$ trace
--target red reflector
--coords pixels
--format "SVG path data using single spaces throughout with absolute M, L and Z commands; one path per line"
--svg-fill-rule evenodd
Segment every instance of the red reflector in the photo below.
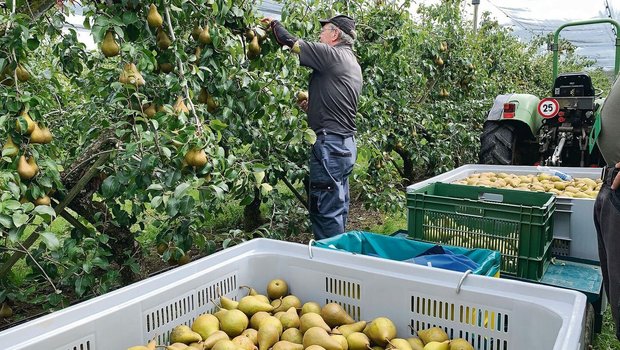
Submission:
M 505 103 L 503 107 L 503 117 L 506 118 L 511 119 L 509 118 L 514 118 L 516 109 L 516 104 L 512 103 Z
M 559 117 L 558 120 L 560 123 L 564 123 L 566 119 L 563 117 Z
M 559 111 L 558 114 L 559 117 L 563 117 L 565 114 L 565 112 L 563 111 Z

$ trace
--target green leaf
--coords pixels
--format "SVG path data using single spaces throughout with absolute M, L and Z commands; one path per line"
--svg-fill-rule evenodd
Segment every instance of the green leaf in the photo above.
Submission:
M 246 206 L 250 204 L 254 200 L 254 196 L 252 195 L 246 195 L 243 200 L 240 202 L 240 206 Z
M 21 208 L 21 204 L 16 200 L 9 200 L 4 203 L 4 207 L 7 209 L 12 210 L 16 210 L 20 208 Z
M 260 190 L 262 195 L 265 196 L 270 192 L 274 189 L 273 188 L 270 184 L 266 183 L 262 183 L 260 186 Z
M 116 176 L 108 176 L 103 182 L 101 186 L 101 192 L 105 199 L 106 198 L 110 198 L 114 196 L 119 190 L 120 189 L 120 185 L 118 181 L 117 180 Z
M 168 216 L 172 217 L 176 216 L 179 210 L 179 201 L 175 198 L 170 198 L 167 203 L 167 208 L 166 206 Z
M 55 250 L 59 248 L 60 246 L 60 242 L 58 238 L 55 233 L 51 232 L 44 232 L 40 234 L 40 236 L 45 244 L 49 250 Z
M 316 142 L 317 137 L 315 132 L 311 129 L 309 128 L 305 130 L 304 135 L 304 140 L 308 143 L 312 145 Z
M 13 222 L 10 216 L 4 214 L 0 214 L 0 225 L 1 225 L 8 229 L 9 228 L 11 228 Z
M 185 194 L 187 190 L 190 186 L 188 183 L 180 183 L 176 188 L 174 192 L 174 197 L 175 197 L 179 198 Z
M 12 215 L 13 222 L 16 228 L 17 226 L 18 228 L 27 223 L 29 219 L 29 216 L 25 214 L 18 212 L 17 212 Z
M 152 198 L 150 203 L 152 207 L 153 208 L 155 209 L 159 207 L 161 204 L 163 200 L 164 199 L 160 196 L 156 196 Z
M 217 119 L 215 119 L 210 121 L 210 125 L 213 130 L 218 131 L 224 130 L 224 129 L 228 127 L 229 126 L 225 123 Z
M 36 50 L 39 46 L 40 43 L 38 39 L 35 37 L 36 38 L 31 38 L 27 40 L 27 45 L 28 49 L 32 51 Z
M 42 216 L 47 220 L 52 220 L 50 219 L 56 217 L 56 213 L 52 207 L 47 205 L 39 205 L 34 208 L 34 212 Z
M 159 191 L 163 190 L 163 186 L 160 184 L 152 184 L 147 188 L 147 192 L 149 190 L 154 190 Z

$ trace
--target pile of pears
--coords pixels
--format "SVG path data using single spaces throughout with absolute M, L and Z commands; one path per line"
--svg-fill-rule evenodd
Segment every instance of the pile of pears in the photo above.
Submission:
M 500 172 L 484 172 L 480 173 L 474 173 L 463 179 L 455 181 L 454 183 L 467 185 L 522 190 L 547 192 L 552 193 L 559 197 L 584 198 L 595 199 L 597 196 L 602 184 L 601 179 L 579 178 L 575 178 L 569 181 L 563 180 L 559 177 L 545 173 L 521 175 L 511 174 Z
M 169 336 L 169 344 L 159 346 L 153 340 L 145 346 L 141 345 L 128 348 L 128 350 L 152 350 L 157 347 L 169 350 L 362 350 L 473 350 L 473 346 L 462 338 L 451 340 L 443 329 L 436 327 L 418 331 L 418 337 L 398 338 L 396 325 L 388 317 L 378 317 L 369 322 L 363 321 L 356 322 L 338 303 L 328 303 L 322 306 L 317 302 L 309 301 L 302 304 L 301 300 L 289 292 L 288 283 L 282 279 L 273 279 L 267 284 L 266 295 L 259 294 L 254 288 L 248 287 L 249 293 L 238 301 L 223 296 L 219 298 L 219 311 L 198 316 L 191 325 L 180 324 L 173 328 Z

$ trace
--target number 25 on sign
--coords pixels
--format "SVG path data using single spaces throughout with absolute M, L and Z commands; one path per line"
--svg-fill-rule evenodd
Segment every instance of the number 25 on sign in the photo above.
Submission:
M 558 113 L 559 109 L 559 104 L 557 100 L 552 98 L 544 98 L 539 102 L 538 107 L 538 112 L 542 117 L 546 119 L 549 118 L 553 118 Z

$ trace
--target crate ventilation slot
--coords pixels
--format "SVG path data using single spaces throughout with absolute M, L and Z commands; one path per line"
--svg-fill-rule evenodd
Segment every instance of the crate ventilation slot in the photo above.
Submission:
M 424 297 L 411 296 L 411 312 L 415 314 L 427 316 L 438 319 L 442 319 L 469 325 L 480 328 L 487 329 L 504 333 L 508 333 L 509 319 L 507 314 L 464 305 L 458 305 L 456 304 Z M 424 322 L 416 321 L 416 325 L 412 324 L 415 329 L 424 329 L 428 327 L 428 323 Z
M 349 281 L 339 278 L 326 277 L 325 282 L 325 291 L 328 293 L 349 298 L 351 299 L 360 300 L 361 298 L 361 285 L 356 282 Z
M 205 286 L 199 289 L 197 293 L 198 307 L 202 309 L 213 301 L 218 301 L 220 295 L 225 295 L 238 289 L 237 282 L 236 274 L 231 274 L 215 282 Z M 211 306 L 211 308 L 207 310 L 204 310 L 204 312 L 212 312 L 216 311 L 214 306 Z M 236 296 L 231 298 L 236 300 Z
M 415 320 L 412 319 L 410 325 L 410 331 L 412 336 L 417 336 L 417 332 L 414 332 L 414 329 L 417 330 L 427 329 L 433 327 L 438 327 L 444 330 L 448 335 L 450 339 L 462 338 L 468 341 L 475 349 L 494 350 L 509 350 L 508 344 L 507 340 L 494 337 L 490 337 L 470 332 L 464 331 L 460 329 L 456 328 L 442 326 L 432 323 Z
M 93 336 L 89 336 L 87 337 L 79 340 L 65 346 L 57 349 L 58 350 L 93 350 L 95 349 L 94 345 L 95 343 L 94 338 Z

